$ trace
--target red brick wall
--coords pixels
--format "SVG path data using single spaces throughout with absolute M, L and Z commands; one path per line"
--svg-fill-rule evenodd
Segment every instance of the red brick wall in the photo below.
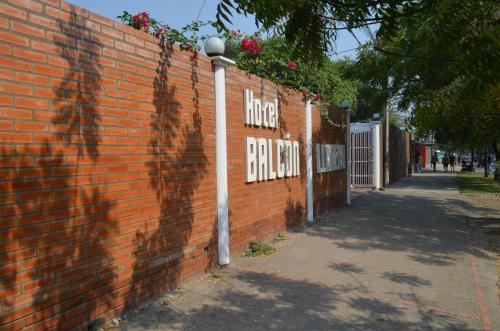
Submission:
M 155 38 L 59 0 L 14 0 L 0 2 L 0 329 L 86 329 L 89 324 L 115 316 L 138 302 L 173 286 L 184 279 L 205 270 L 216 262 L 217 235 L 216 222 L 214 81 L 210 60 L 202 55 L 195 59 L 175 47 L 160 47 Z M 244 136 L 279 137 L 284 132 L 244 127 L 242 116 L 243 88 L 250 87 L 258 94 L 262 81 L 233 68 L 228 72 L 228 132 L 230 213 L 232 254 L 244 248 L 249 240 L 266 238 L 303 219 L 305 212 L 305 159 L 301 157 L 301 176 L 264 183 L 244 184 Z M 300 95 L 283 93 L 281 115 L 294 140 L 301 140 L 301 149 L 305 150 L 304 106 Z M 327 206 L 343 203 L 342 197 L 330 194 L 330 184 L 322 187 L 321 181 L 316 188 L 321 200 L 328 192 Z M 262 80 L 265 94 L 276 94 L 277 86 Z M 324 140 L 336 139 L 332 130 L 323 128 Z M 315 131 L 319 122 L 314 114 Z
M 318 215 L 337 207 L 345 206 L 346 202 L 346 174 L 345 169 L 331 172 L 317 173 L 316 169 L 317 165 L 317 148 L 316 144 L 336 144 L 345 145 L 345 115 L 344 111 L 337 109 L 324 109 L 328 114 L 328 120 L 322 117 L 318 109 L 313 107 L 313 190 L 314 214 Z
M 32 325 L 42 329 L 52 327 L 64 329 L 82 325 L 107 312 L 109 316 L 160 289 L 208 267 L 216 258 L 214 149 L 213 83 L 211 63 L 205 56 L 195 60 L 176 50 L 161 49 L 154 38 L 100 16 L 58 1 L 3 1 L 0 6 L 0 162 L 1 322 L 13 328 Z
M 290 227 L 304 222 L 307 214 L 306 195 L 306 149 L 305 104 L 300 93 L 282 88 L 273 83 L 231 67 L 227 73 L 227 90 L 228 176 L 230 227 L 230 244 L 233 251 L 245 249 L 250 239 L 263 240 L 276 235 Z M 250 137 L 273 139 L 284 139 L 287 132 L 291 133 L 290 140 L 299 141 L 300 153 L 300 176 L 248 183 L 245 180 L 245 138 Z M 313 157 L 314 211 L 315 215 L 345 204 L 345 171 L 337 171 L 320 174 L 316 174 L 316 143 L 331 144 L 345 144 L 345 137 L 342 125 L 345 121 L 341 111 L 329 110 L 330 119 L 336 124 L 333 126 L 322 119 L 318 107 L 312 106 L 313 124 Z M 278 129 L 274 129 L 245 125 L 244 96 L 245 88 L 254 92 L 254 98 L 270 100 L 279 99 L 280 124 Z
M 305 107 L 300 94 L 291 91 L 287 92 L 279 89 L 275 84 L 255 76 L 246 74 L 235 68 L 230 68 L 227 73 L 227 84 L 228 91 L 227 112 L 228 173 L 230 228 L 230 245 L 233 250 L 241 250 L 247 246 L 249 239 L 263 240 L 284 231 L 287 225 L 292 225 L 303 220 L 305 215 L 305 199 L 306 193 L 304 145 L 305 135 Z M 291 133 L 291 140 L 300 140 L 301 157 L 300 168 L 301 172 L 300 176 L 250 183 L 246 183 L 245 172 L 246 167 L 245 160 L 246 140 L 247 136 L 259 138 L 278 139 L 284 139 L 287 131 Z M 280 117 L 278 129 L 274 129 L 245 125 L 244 100 L 244 89 L 252 90 L 255 98 L 264 99 L 271 101 L 278 97 Z

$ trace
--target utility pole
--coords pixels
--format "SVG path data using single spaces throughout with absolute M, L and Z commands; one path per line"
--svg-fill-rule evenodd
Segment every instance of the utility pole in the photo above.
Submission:
M 389 137 L 390 125 L 389 113 L 390 103 L 390 97 L 389 88 L 390 78 L 388 74 L 384 79 L 386 94 L 386 98 L 384 108 L 383 110 L 384 114 L 384 128 L 385 126 L 384 135 L 384 147 L 385 145 L 384 152 L 384 186 L 389 186 L 390 174 L 389 168 L 390 166 L 390 156 L 389 145 L 390 141 Z

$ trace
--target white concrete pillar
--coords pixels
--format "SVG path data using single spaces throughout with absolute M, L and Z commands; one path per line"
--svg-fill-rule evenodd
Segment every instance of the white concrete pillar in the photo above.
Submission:
M 346 204 L 349 205 L 351 204 L 351 139 L 350 116 L 350 110 L 349 108 L 345 110 L 346 112 Z
M 373 162 L 373 184 L 375 189 L 381 189 L 381 178 L 380 174 L 381 168 L 381 160 L 380 156 L 381 150 L 380 127 L 380 124 L 374 124 L 372 127 L 372 140 Z
M 307 198 L 307 222 L 313 222 L 314 215 L 313 208 L 313 180 L 312 157 L 312 108 L 311 103 L 308 99 L 306 102 L 305 112 L 306 132 L 306 164 Z
M 226 119 L 225 68 L 235 63 L 235 62 L 222 56 L 215 56 L 210 58 L 215 66 L 215 95 L 216 117 L 216 167 L 217 189 L 217 208 L 218 230 L 218 253 L 220 265 L 226 265 L 230 263 L 229 240 L 228 200 L 227 165 L 227 142 Z

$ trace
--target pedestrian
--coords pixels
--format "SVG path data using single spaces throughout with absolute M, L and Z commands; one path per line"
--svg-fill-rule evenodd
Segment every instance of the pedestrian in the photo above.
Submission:
M 448 172 L 448 166 L 450 161 L 449 157 L 450 156 L 446 153 L 443 158 L 443 167 L 445 172 Z
M 411 162 L 408 162 L 407 166 L 408 168 L 408 177 L 411 177 L 412 175 L 412 171 L 413 167 Z
M 431 162 L 434 172 L 436 172 L 436 165 L 438 161 L 438 159 L 437 152 L 435 152 L 431 157 Z
M 451 171 L 454 172 L 455 170 L 454 168 L 456 159 L 455 154 L 451 154 L 449 159 L 450 163 Z

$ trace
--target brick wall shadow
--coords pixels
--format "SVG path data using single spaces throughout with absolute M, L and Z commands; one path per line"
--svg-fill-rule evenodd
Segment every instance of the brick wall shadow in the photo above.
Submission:
M 187 106 L 193 109 L 191 121 L 184 118 L 189 112 L 177 97 L 178 93 L 175 84 L 169 82 L 169 67 L 174 45 L 162 42 L 160 56 L 153 83 L 155 112 L 151 119 L 152 137 L 148 146 L 149 159 L 147 163 L 150 185 L 156 192 L 160 216 L 144 224 L 144 229 L 136 232 L 135 239 L 136 248 L 133 253 L 135 262 L 132 267 L 132 295 L 126 305 L 130 307 L 143 300 L 160 295 L 162 291 L 174 288 L 177 284 L 197 270 L 196 263 L 206 264 L 206 268 L 216 260 L 216 223 L 214 222 L 211 230 L 204 234 L 206 238 L 197 244 L 190 243 L 196 220 L 194 203 L 203 203 L 195 196 L 200 190 L 201 179 L 208 173 L 208 160 L 205 150 L 205 141 L 202 130 L 202 118 L 199 112 L 199 101 L 197 67 L 197 57 L 191 57 L 191 75 L 193 95 L 192 105 Z
M 2 311 L 0 323 L 5 324 L 25 316 L 24 322 L 28 325 L 33 324 L 42 329 L 72 329 L 107 310 L 113 298 L 113 282 L 115 274 L 107 242 L 117 231 L 109 215 L 113 205 L 88 171 L 99 161 L 99 117 L 97 95 L 100 90 L 99 40 L 92 36 L 82 20 L 73 11 L 68 21 L 59 21 L 60 34 L 54 34 L 53 43 L 60 51 L 60 57 L 68 64 L 64 78 L 53 87 L 51 98 L 55 114 L 51 120 L 51 133 L 39 138 L 41 142 L 27 145 L 18 144 L 3 146 L 0 152 L 2 167 L 2 193 L 0 199 L 3 220 L 7 220 L 8 226 L 2 228 L 1 264 L 9 267 L 8 272 L 2 274 L 1 283 L 4 288 L 10 289 L 7 296 L 2 296 Z
M 284 214 L 286 222 L 285 225 L 288 232 L 298 225 L 306 223 L 306 209 L 304 205 L 299 201 L 293 201 L 292 199 L 288 199 L 286 208 Z
M 409 146 L 405 137 L 406 133 L 402 131 L 397 127 L 391 124 L 390 126 L 389 139 L 389 150 L 390 154 L 389 159 L 389 167 L 390 175 L 389 173 L 390 185 L 395 183 L 407 175 L 407 166 L 410 161 L 407 157 L 408 150 Z

